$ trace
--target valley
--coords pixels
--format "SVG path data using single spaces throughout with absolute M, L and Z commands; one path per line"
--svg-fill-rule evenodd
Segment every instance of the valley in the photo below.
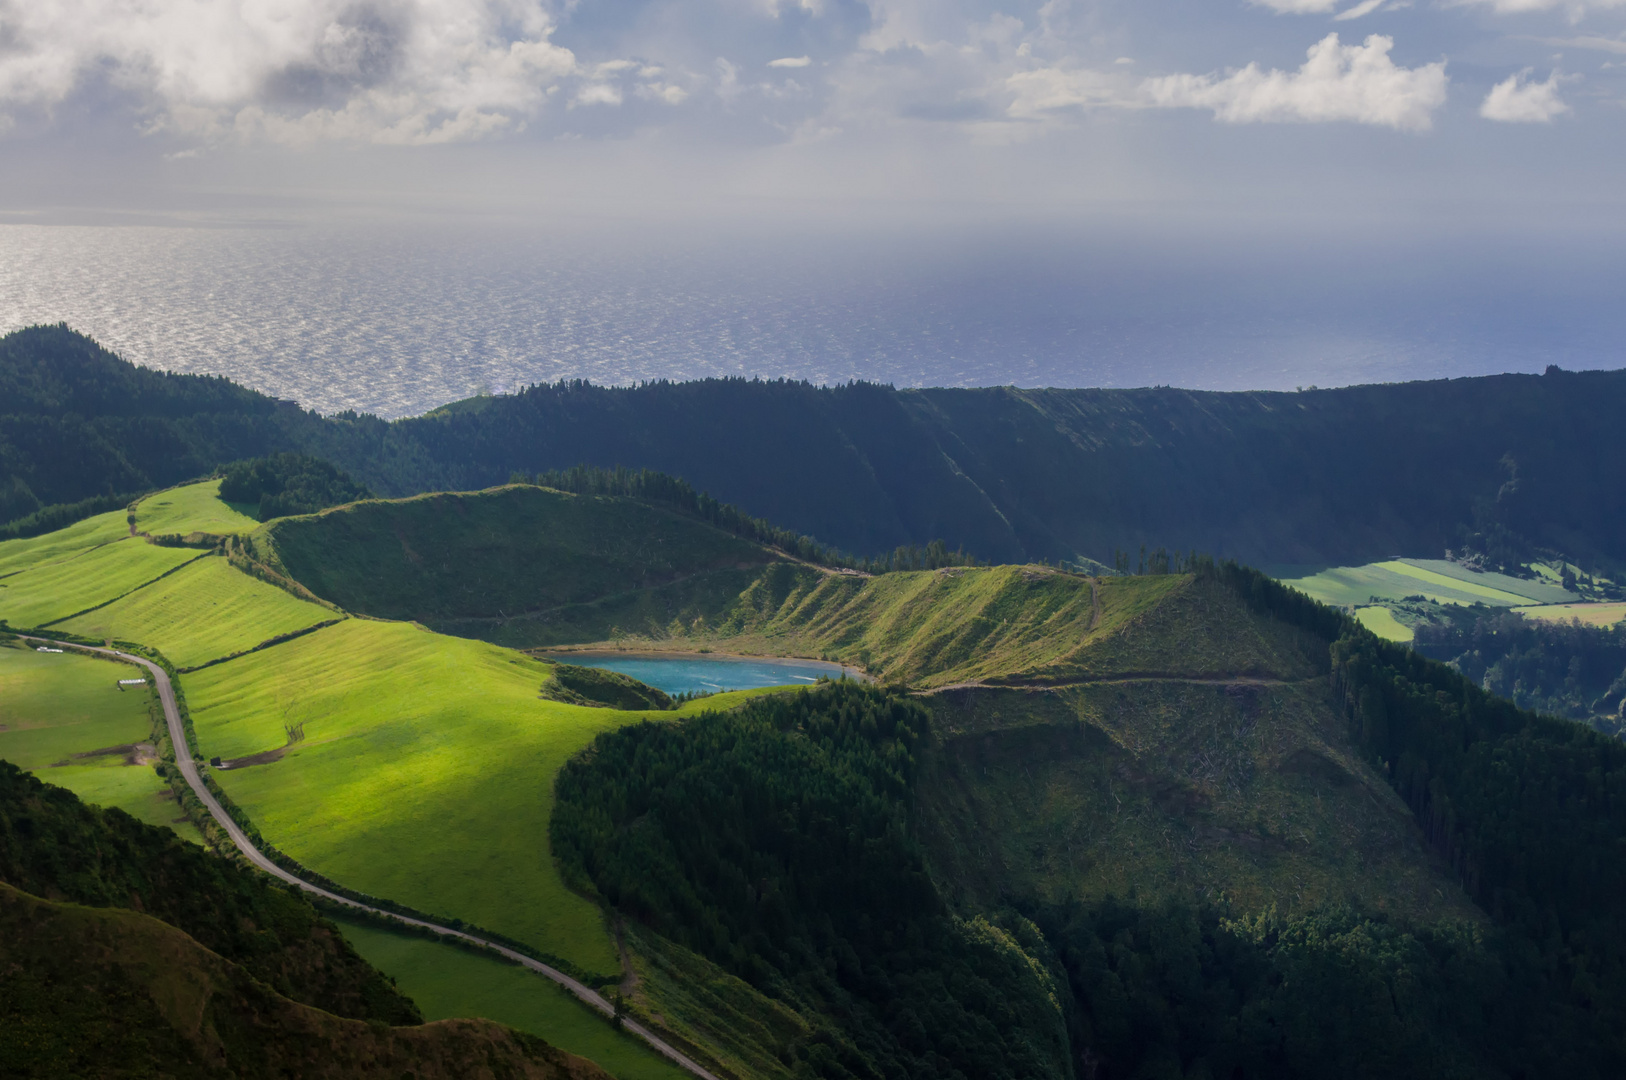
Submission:
M 1095 574 L 1044 564 L 857 570 L 823 549 L 776 546 L 726 514 L 712 520 L 677 503 L 514 482 L 490 489 L 360 501 L 261 522 L 220 500 L 218 477 L 159 492 L 55 532 L 0 543 L 0 630 L 130 651 L 167 671 L 192 764 L 249 842 L 323 889 L 508 946 L 597 992 L 592 1009 L 526 969 L 333 907 L 344 935 L 437 1021 L 479 1016 L 516 1026 L 623 1078 L 671 1077 L 677 1067 L 632 1036 L 645 1030 L 712 1077 L 760 1077 L 1144 1075 L 1158 1059 L 1229 1075 L 1312 1075 L 1316 1060 L 1390 1062 L 1386 1075 L 1516 1075 L 1498 1062 L 1549 1060 L 1537 1032 L 1560 1031 L 1594 1064 L 1626 1051 L 1579 996 L 1538 993 L 1530 963 L 1613 970 L 1615 868 L 1587 855 L 1622 827 L 1609 800 L 1553 801 L 1541 791 L 1609 790 L 1626 771 L 1619 744 L 1577 725 L 1527 713 L 1305 594 L 1312 589 L 1415 588 L 1440 601 L 1563 602 L 1566 590 L 1409 561 L 1315 578 L 1304 592 L 1208 557 L 1168 558 L 1141 574 Z M 558 665 L 603 654 L 817 659 L 867 676 L 675 700 L 623 676 Z M 233 847 L 177 774 L 173 745 L 143 690 L 105 729 L 143 723 L 158 762 L 99 770 L 157 779 L 189 820 L 165 822 L 229 855 Z M 5 648 L 31 717 L 75 693 L 60 674 L 111 662 Z M 21 764 L 49 780 L 58 758 L 105 736 L 67 720 Z M 1300 986 L 1361 1022 L 1324 1031 L 1282 986 Z M 1451 1004 L 1469 999 L 1483 1016 L 1537 1016 L 1482 1032 Z M 86 799 L 140 809 L 140 799 L 84 781 Z M 1557 912 L 1558 938 L 1540 939 L 1538 911 Z M 1520 776 L 1549 778 L 1515 799 L 1506 786 Z M 634 1030 L 596 1015 L 620 1007 Z M 1162 1027 L 1127 1032 L 1162 1010 Z

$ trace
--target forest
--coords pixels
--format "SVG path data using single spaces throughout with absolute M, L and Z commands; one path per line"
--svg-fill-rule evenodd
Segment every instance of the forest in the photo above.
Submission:
M 1447 662 L 1473 683 L 1526 709 L 1585 722 L 1616 735 L 1622 733 L 1622 707 L 1626 702 L 1626 625 L 1598 626 L 1536 620 L 1506 609 L 1475 608 L 1443 609 L 1441 619 L 1419 625 L 1412 647 L 1424 655 Z
M 1626 450 L 1609 419 L 1626 407 L 1626 372 L 1545 373 L 1284 393 L 1226 393 L 1177 390 L 903 390 L 863 383 L 821 388 L 802 383 L 726 379 L 613 388 L 572 381 L 462 402 L 394 423 L 349 411 L 326 418 L 216 378 L 164 374 L 132 366 L 64 327 L 35 327 L 0 338 L 0 527 L 61 525 L 64 508 L 166 486 L 242 459 L 295 451 L 327 460 L 383 496 L 489 487 L 518 474 L 559 476 L 578 465 L 666 472 L 713 499 L 823 546 L 866 558 L 936 540 L 985 562 L 1098 560 L 1147 544 L 1208 551 L 1256 564 L 1353 565 L 1402 553 L 1434 557 L 1449 548 L 1500 563 L 1548 550 L 1606 575 L 1626 560 L 1626 539 L 1614 525 L 1626 514 L 1626 492 L 1610 480 L 1626 468 Z

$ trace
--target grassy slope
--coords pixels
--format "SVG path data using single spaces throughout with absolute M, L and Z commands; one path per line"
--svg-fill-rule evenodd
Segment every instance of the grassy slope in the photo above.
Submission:
M 1215 586 L 1180 576 L 1093 579 L 1042 567 L 1001 567 L 890 574 L 874 578 L 822 574 L 807 568 L 781 564 L 768 568 L 716 625 L 689 628 L 683 636 L 691 642 L 723 643 L 737 651 L 826 657 L 859 664 L 883 678 L 926 688 L 965 683 L 1059 684 L 1139 672 L 1194 676 L 1267 673 L 1291 677 L 1310 673 L 1292 632 L 1270 623 L 1220 629 L 1202 616 L 1222 601 Z
M 240 572 L 224 558 L 211 556 L 197 561 L 102 608 L 59 624 L 65 630 L 90 637 L 134 641 L 158 648 L 182 670 L 250 649 L 266 641 L 338 617 L 332 612 Z
M 1225 897 L 1243 911 L 1306 910 L 1349 902 L 1417 917 L 1474 917 L 1473 908 L 1451 879 L 1433 865 L 1407 808 L 1351 746 L 1315 644 L 1248 610 L 1229 590 L 1200 581 L 1177 581 L 1161 604 L 1099 645 L 1095 669 L 1148 670 L 1136 656 L 1183 648 L 1194 653 L 1188 670 L 1235 676 L 1216 682 L 1161 678 L 1111 678 L 1047 691 L 982 689 L 950 690 L 929 696 L 939 737 L 922 791 L 935 868 L 963 901 L 986 905 L 1005 895 L 1031 895 L 1051 900 L 1143 892 Z M 1088 648 L 1078 667 L 1090 669 Z
M 72 559 L 48 563 L 0 580 L 0 617 L 16 628 L 37 627 L 61 620 L 118 598 L 203 555 L 195 549 L 160 547 L 134 537 L 93 548 Z
M 337 920 L 347 938 L 370 964 L 392 977 L 431 1021 L 464 1017 L 482 1017 L 546 1039 L 550 1044 L 593 1061 L 620 1080 L 682 1080 L 689 1075 L 635 1039 L 615 1031 L 600 1014 L 592 1012 L 556 984 L 514 965 L 427 939 L 341 918 Z
M 34 567 L 71 558 L 91 549 L 130 536 L 125 512 L 118 511 L 95 516 L 62 529 L 38 537 L 0 542 L 0 578 Z
M 704 573 L 766 563 L 776 557 L 765 549 L 682 515 L 627 499 L 573 495 L 522 485 L 466 494 L 429 495 L 407 500 L 365 502 L 308 517 L 284 519 L 270 524 L 253 539 L 262 556 L 323 597 L 354 611 L 387 618 L 412 619 L 431 625 L 457 619 L 513 616 L 586 603 Z
M 41 654 L 28 649 L 0 647 L 0 757 L 70 790 L 91 804 L 118 807 L 146 823 L 171 827 L 187 839 L 202 842 L 195 826 L 183 818 L 168 786 L 149 765 L 127 764 L 127 754 L 100 755 L 76 760 L 73 755 L 111 747 L 152 742 L 151 690 L 139 688 L 120 692 L 115 685 L 117 679 L 138 675 L 134 667 L 74 654 Z
M 587 1080 L 604 1075 L 590 1064 L 490 1023 L 465 1020 L 400 1029 L 343 1019 L 282 997 L 172 926 L 136 912 L 45 901 L 0 883 L 0 961 L 8 975 L 0 987 L 0 1073 L 21 1076 L 165 1075 L 178 1076 L 385 1078 L 468 1076 L 471 1063 L 480 1063 L 498 1076 Z
M 136 526 L 140 532 L 150 535 L 204 533 L 218 535 L 248 534 L 261 526 L 259 521 L 218 498 L 220 479 L 212 479 L 159 492 L 142 500 L 136 507 Z
M 569 706 L 539 698 L 548 666 L 494 646 L 437 635 L 408 624 L 350 620 L 281 645 L 186 676 L 185 687 L 202 753 L 234 758 L 284 746 L 286 725 L 303 723 L 305 738 L 276 763 L 217 774 L 229 794 L 250 813 L 266 838 L 286 853 L 343 884 L 434 912 L 454 915 L 533 944 L 593 971 L 615 972 L 619 962 L 596 907 L 564 888 L 547 850 L 553 772 L 600 731 L 639 719 L 640 714 Z

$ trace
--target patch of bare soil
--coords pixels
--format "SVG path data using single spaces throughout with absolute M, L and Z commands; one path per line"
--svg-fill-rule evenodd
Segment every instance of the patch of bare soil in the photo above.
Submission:
M 222 761 L 218 768 L 223 769 L 237 769 L 273 763 L 279 760 L 285 753 L 288 747 L 281 747 L 240 758 Z
M 152 765 L 158 761 L 155 745 L 148 743 L 134 743 L 106 747 L 72 754 L 71 759 L 55 763 L 52 767 L 68 765 L 87 759 L 112 756 L 123 756 L 125 766 Z

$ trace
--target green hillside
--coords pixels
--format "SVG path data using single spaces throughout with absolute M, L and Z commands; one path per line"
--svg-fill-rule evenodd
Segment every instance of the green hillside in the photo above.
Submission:
M 558 609 L 679 582 L 692 583 L 775 560 L 768 550 L 685 516 L 630 499 L 571 495 L 525 484 L 466 494 L 440 494 L 389 502 L 366 502 L 316 515 L 275 521 L 252 537 L 254 550 L 267 562 L 343 608 L 379 617 L 467 627 L 467 620 L 525 619 L 545 627 Z
M 182 671 L 253 649 L 263 643 L 343 617 L 337 613 L 246 575 L 221 556 L 198 558 L 171 574 L 144 586 L 86 614 L 54 624 L 52 628 L 94 639 L 109 638 L 139 642 L 158 649 Z
M 8 975 L 0 985 L 0 1068 L 9 1076 L 132 1076 L 272 1078 L 294 1076 L 337 1080 L 464 1077 L 475 1060 L 496 1075 L 547 1080 L 599 1080 L 607 1075 L 592 1064 L 488 1020 L 454 1020 L 403 1028 L 346 1019 L 290 1000 L 173 927 L 137 912 L 49 902 L 0 883 L 0 959 Z
M 70 559 L 44 561 L 0 580 L 0 617 L 14 628 L 42 627 L 91 610 L 129 594 L 206 554 L 196 549 L 157 546 L 128 535 L 119 541 L 93 546 Z M 94 543 L 97 538 L 86 536 L 84 543 Z

